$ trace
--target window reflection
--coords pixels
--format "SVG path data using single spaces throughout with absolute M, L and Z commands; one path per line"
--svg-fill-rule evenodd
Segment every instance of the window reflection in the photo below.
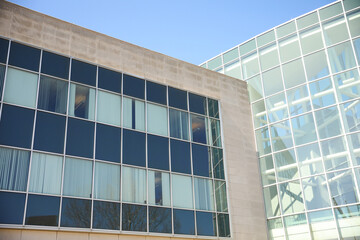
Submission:
M 71 84 L 70 88 L 69 107 L 69 115 L 73 116 L 92 120 L 94 119 L 95 107 L 95 89 L 89 88 L 87 87 L 74 84 Z

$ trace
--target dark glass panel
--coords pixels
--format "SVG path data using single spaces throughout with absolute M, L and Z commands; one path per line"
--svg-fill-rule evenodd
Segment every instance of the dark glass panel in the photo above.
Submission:
M 206 98 L 202 96 L 197 95 L 190 93 L 189 94 L 189 109 L 192 113 L 193 112 L 205 115 L 207 111 L 206 110 Z
M 0 99 L 1 101 L 3 89 L 4 83 L 5 73 L 5 69 L 6 69 L 4 65 L 0 65 Z
M 149 231 L 151 232 L 168 233 L 172 233 L 171 213 L 171 209 L 169 208 L 149 207 Z
M 208 100 L 209 115 L 210 117 L 219 118 L 219 111 L 218 102 L 217 100 L 209 99 Z
M 51 78 L 52 77 L 41 76 L 40 81 L 39 91 L 38 104 L 38 108 L 45 110 L 59 113 L 66 114 L 67 101 L 68 89 L 68 82 Z
M 69 118 L 68 121 L 67 137 L 66 154 L 70 155 L 79 156 L 90 158 L 94 157 L 93 156 L 93 152 L 94 130 L 94 123 L 77 119 Z
M 206 122 L 207 118 L 200 116 L 191 114 L 191 118 L 192 136 L 192 141 L 205 144 L 207 143 L 207 126 Z
M 225 179 L 224 172 L 223 154 L 223 150 L 221 149 L 216 148 L 212 148 L 212 155 L 213 167 L 214 177 L 217 178 L 221 179 Z
M 71 74 L 71 80 L 77 82 L 93 86 L 96 86 L 96 66 L 83 62 L 76 60 L 72 59 Z
M 126 95 L 142 99 L 144 99 L 145 81 L 142 79 L 131 76 L 124 74 L 123 75 L 123 93 Z
M 168 89 L 169 99 L 169 106 L 171 106 L 177 108 L 186 110 L 188 109 L 187 104 L 187 92 L 174 88 L 169 87 Z
M 146 94 L 148 102 L 149 101 L 155 102 L 157 103 L 166 105 L 167 104 L 166 97 L 166 86 L 162 85 L 147 81 L 146 84 L 147 94 Z
M 64 145 L 65 127 L 66 117 L 38 111 L 37 113 L 34 144 L 34 149 L 52 152 L 59 153 L 63 153 L 64 149 Z
M 21 147 L 26 148 L 30 148 L 31 146 L 34 116 L 34 112 L 33 110 L 17 107 L 4 104 L 3 106 L 0 124 L 0 144 Z
M 25 194 L 15 193 L 4 192 L 0 192 L 0 223 L 3 224 L 22 224 L 25 204 Z
M 209 154 L 209 149 L 208 147 L 196 144 L 192 144 L 192 151 L 193 167 L 194 175 L 198 175 L 207 177 L 211 177 L 211 170 Z
M 172 139 L 171 140 L 171 170 L 175 172 L 186 173 L 190 174 L 191 172 L 190 148 L 190 144 L 187 142 L 180 141 Z
M 125 231 L 139 231 L 146 232 L 147 230 L 147 207 L 145 206 L 127 204 L 123 204 L 122 207 L 122 230 Z
M 194 212 L 192 211 L 176 209 L 173 210 L 174 218 L 174 233 L 177 234 L 186 234 L 195 235 L 195 227 Z
M 120 228 L 120 203 L 105 202 L 99 201 L 94 201 L 93 210 L 93 228 L 100 229 L 104 229 L 119 230 Z
M 145 144 L 145 134 L 143 133 L 133 131 L 124 129 L 123 134 L 123 163 L 128 164 L 140 166 L 144 166 L 146 165 Z
M 67 198 L 63 198 L 62 201 L 61 222 L 60 226 L 65 227 L 90 228 L 91 206 L 91 201 L 89 200 L 77 199 Z
M 216 216 L 214 213 L 206 212 L 196 212 L 197 230 L 197 234 L 200 235 L 211 236 L 215 236 L 217 235 L 216 230 Z
M 96 157 L 97 159 L 120 163 L 121 137 L 121 129 L 119 128 L 101 124 L 97 124 L 96 141 Z
M 98 72 L 98 87 L 101 88 L 111 91 L 121 93 L 121 73 L 113 71 L 103 68 L 99 67 Z
M 169 170 L 169 147 L 168 138 L 161 137 L 152 135 L 148 135 L 148 143 L 147 141 L 148 147 L 148 166 L 149 168 L 153 168 L 165 170 Z
M 218 222 L 219 236 L 222 237 L 230 237 L 229 217 L 229 215 L 227 214 L 217 214 Z
M 0 62 L 2 63 L 6 63 L 7 59 L 7 57 L 9 41 L 5 39 L 0 38 Z
M 60 199 L 59 197 L 46 196 L 34 195 L 29 195 L 28 197 L 26 214 L 25 225 L 33 225 L 54 226 L 58 226 Z
M 50 75 L 65 79 L 68 79 L 69 73 L 69 68 L 70 58 L 66 57 L 52 53 L 45 51 L 43 51 L 42 59 L 41 72 Z
M 38 72 L 39 70 L 40 54 L 40 50 L 38 49 L 27 46 L 14 42 L 12 42 L 11 45 L 9 60 L 9 64 L 15 66 L 27 69 Z

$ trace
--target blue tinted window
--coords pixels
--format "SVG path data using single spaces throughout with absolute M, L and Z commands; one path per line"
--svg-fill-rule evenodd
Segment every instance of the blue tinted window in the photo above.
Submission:
M 0 38 L 0 62 L 2 63 L 6 63 L 7 59 L 7 57 L 9 41 L 5 39 Z
M 43 112 L 38 111 L 37 113 L 35 133 L 34 149 L 52 152 L 59 153 L 63 153 L 64 149 L 65 124 L 66 119 L 65 117 Z
M 77 119 L 69 118 L 68 121 L 67 137 L 66 154 L 71 155 L 84 157 L 91 158 L 93 157 L 93 152 L 94 130 L 94 123 Z
M 229 219 L 229 215 L 227 214 L 218 214 L 217 216 L 218 220 L 218 224 L 219 234 L 220 237 L 230 237 Z
M 173 210 L 174 218 L 174 233 L 177 234 L 187 234 L 194 235 L 195 233 L 195 227 L 194 212 L 192 211 L 175 209 Z
M 197 234 L 199 235 L 212 236 L 216 236 L 216 218 L 215 214 L 207 212 L 196 212 L 197 230 Z
M 168 233 L 172 233 L 171 213 L 171 209 L 167 208 L 151 207 L 149 207 L 149 231 L 152 232 Z
M 191 114 L 191 119 L 192 137 L 192 141 L 205 144 L 207 143 L 207 118 L 206 118 L 202 116 Z
M 140 166 L 145 166 L 146 162 L 145 157 L 145 134 L 143 133 L 133 131 L 124 129 L 123 134 L 123 163 L 128 164 Z
M 155 168 L 165 170 L 169 170 L 169 147 L 168 138 L 161 137 L 152 135 L 148 135 L 148 167 L 151 168 Z
M 70 59 L 67 57 L 62 56 L 52 53 L 44 51 L 43 52 L 42 59 L 41 72 L 50 75 L 65 79 L 68 79 L 69 73 L 69 67 Z
M 144 232 L 147 231 L 147 207 L 145 206 L 127 204 L 123 204 L 122 207 L 122 230 L 125 231 L 140 231 Z
M 181 109 L 187 110 L 187 92 L 174 88 L 169 87 L 168 89 L 169 99 L 169 106 L 170 106 Z
M 25 225 L 33 225 L 54 226 L 58 226 L 60 199 L 59 197 L 46 196 L 34 195 L 29 195 L 28 197 L 26 214 Z
M 93 212 L 93 228 L 100 229 L 106 229 L 119 230 L 120 226 L 120 204 L 111 202 L 94 201 Z
M 0 223 L 3 224 L 22 224 L 23 220 L 23 216 L 25 204 L 25 194 L 16 193 L 0 192 Z
M 192 149 L 193 165 L 194 175 L 198 175 L 207 177 L 211 177 L 211 170 L 209 154 L 209 149 L 208 147 L 196 144 L 192 144 Z
M 121 93 L 121 73 L 120 73 L 103 68 L 99 67 L 98 72 L 98 87 L 101 88 L 111 91 Z
M 205 115 L 206 113 L 206 98 L 202 96 L 197 95 L 190 93 L 189 94 L 189 107 L 191 112 L 193 112 Z
M 91 200 L 75 199 L 67 198 L 63 198 L 62 201 L 61 222 L 60 226 L 65 227 L 90 228 L 91 206 Z
M 101 124 L 97 124 L 96 141 L 96 158 L 102 160 L 103 160 L 120 163 L 121 138 L 121 129 L 119 128 Z
M 96 66 L 83 62 L 76 60 L 72 59 L 71 74 L 71 80 L 77 82 L 93 86 L 97 85 L 96 84 Z
M 4 65 L 0 65 L 0 100 L 2 97 L 3 87 L 5 75 L 5 67 Z
M 39 70 L 40 54 L 40 50 L 38 49 L 27 46 L 14 42 L 12 42 L 11 45 L 9 60 L 9 64 L 15 66 L 27 69 L 38 72 Z
M 165 105 L 167 104 L 166 97 L 166 86 L 162 85 L 147 81 L 146 83 L 147 95 L 147 100 L 150 101 Z
M 45 76 L 41 76 L 40 81 L 39 91 L 38 104 L 38 108 L 41 109 L 54 112 L 65 114 L 67 105 L 68 86 L 68 82 Z
M 138 98 L 144 99 L 145 81 L 142 79 L 131 76 L 124 74 L 123 77 L 123 92 L 125 95 L 132 96 Z
M 172 139 L 170 140 L 171 144 L 171 148 L 170 146 L 171 152 L 171 170 L 175 172 L 186 173 L 190 174 L 191 172 L 190 150 L 190 144 L 187 142 L 180 141 Z
M 31 143 L 33 127 L 34 115 L 34 111 L 27 109 L 8 105 L 4 104 L 3 106 L 0 124 L 0 144 L 8 145 L 26 148 L 31 148 Z

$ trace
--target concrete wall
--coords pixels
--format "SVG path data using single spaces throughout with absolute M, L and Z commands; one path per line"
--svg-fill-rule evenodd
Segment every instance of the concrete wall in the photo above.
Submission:
M 112 68 L 147 79 L 218 99 L 220 100 L 221 107 L 228 188 L 232 234 L 232 239 L 267 239 L 263 198 L 256 154 L 254 136 L 247 90 L 245 82 L 217 73 L 199 67 L 122 41 L 48 16 L 30 10 L 4 1 L 0 0 L 0 35 L 36 46 Z M 0 239 L 42 239 L 33 235 L 48 234 L 54 237 L 43 237 L 46 239 L 65 239 L 72 239 L 68 232 L 44 232 L 25 230 L 0 230 Z M 81 233 L 73 239 L 95 239 L 98 234 Z M 118 235 L 109 235 L 109 239 L 118 238 Z M 133 238 L 136 239 L 145 239 L 145 237 Z M 10 237 L 4 237 L 8 233 Z M 127 236 L 126 239 L 134 239 Z M 123 239 L 120 235 L 118 239 Z

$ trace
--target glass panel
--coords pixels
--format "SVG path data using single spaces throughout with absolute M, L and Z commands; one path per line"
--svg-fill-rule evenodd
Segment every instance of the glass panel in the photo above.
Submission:
M 276 122 L 284 119 L 288 117 L 288 113 L 286 101 L 284 92 L 276 95 L 266 99 L 266 106 L 268 113 L 268 115 L 270 122 Z
M 289 150 L 274 154 L 275 163 L 277 172 L 277 177 L 279 182 L 282 181 L 290 180 L 294 179 L 299 178 L 299 171 L 298 169 L 296 160 L 295 153 L 293 149 Z
M 9 45 L 9 41 L 5 39 L 0 38 L 0 62 L 2 63 L 6 63 L 7 59 L 8 49 Z
M 22 191 L 26 191 L 28 174 L 29 165 L 30 157 L 30 152 L 26 151 L 4 148 L 0 148 L 0 189 L 7 190 Z
M 217 235 L 216 230 L 216 215 L 212 213 L 206 212 L 196 212 L 196 221 L 197 231 L 197 235 L 214 236 L 216 236 Z
M 157 103 L 166 105 L 167 103 L 167 87 L 163 85 L 162 85 L 147 81 L 146 84 L 147 93 L 146 96 L 148 101 L 151 101 Z
M 23 223 L 23 219 L 25 203 L 26 194 L 15 193 L 5 192 L 0 192 L 0 223 L 3 224 L 21 224 Z
M 284 90 L 283 82 L 282 80 L 280 68 L 278 67 L 262 74 L 263 82 L 264 86 L 264 90 L 265 96 L 268 96 L 278 92 Z
M 145 145 L 146 140 L 145 137 L 146 137 L 144 133 L 142 133 L 124 129 L 123 132 L 123 163 L 128 164 L 145 167 L 146 163 L 146 143 Z
M 279 38 L 280 38 L 290 34 L 296 31 L 295 21 L 292 21 L 288 23 L 279 27 L 276 30 L 278 39 Z
M 92 186 L 92 179 L 93 165 L 92 161 L 89 161 L 71 158 L 66 158 L 65 164 L 63 193 L 64 195 L 91 198 Z
M 229 215 L 227 214 L 219 214 L 218 212 L 217 216 L 219 233 L 219 237 L 230 237 L 230 232 L 229 219 Z
M 93 154 L 94 134 L 94 123 L 77 119 L 69 118 L 68 121 L 66 152 L 66 154 L 71 155 L 80 156 L 89 158 L 93 158 Z
M 292 116 L 300 114 L 307 112 L 311 110 L 310 100 L 309 93 L 308 89 L 306 85 L 302 85 L 304 86 L 297 87 L 287 91 L 287 98 L 289 106 L 290 113 Z
M 312 113 L 310 113 L 291 119 L 292 124 L 292 128 L 294 136 L 295 145 L 299 145 L 308 143 L 316 140 L 317 139 L 314 120 Z
M 324 161 L 326 170 L 329 171 L 336 170 L 349 167 L 349 158 L 346 146 L 344 137 L 340 137 L 336 138 L 321 142 L 321 147 Z
M 252 54 L 245 57 L 242 57 L 241 61 L 242 63 L 242 71 L 244 79 L 246 79 L 250 77 L 259 73 L 259 71 L 258 56 L 256 52 Z M 241 45 L 240 48 L 241 50 Z
M 38 79 L 38 75 L 28 72 L 11 68 L 8 68 L 4 94 L 4 102 L 7 102 L 28 107 L 35 108 L 36 104 L 37 84 Z
M 93 228 L 98 229 L 104 229 L 119 230 L 120 226 L 120 204 L 111 202 L 94 201 L 93 206 Z
M 266 70 L 279 64 L 279 60 L 278 55 L 276 43 L 267 47 L 263 48 L 259 50 L 260 59 L 260 63 L 262 71 Z
M 305 214 L 300 214 L 296 215 L 284 217 L 284 222 L 287 234 L 287 239 L 290 240 L 300 239 L 303 240 L 311 239 L 310 236 Z
M 121 116 L 121 96 L 119 95 L 109 93 L 102 91 L 98 91 L 97 116 L 97 121 L 101 122 L 115 125 L 120 126 Z
M 338 94 L 338 98 L 340 102 L 356 98 L 360 95 L 360 79 L 359 74 L 357 70 L 353 70 L 337 75 L 335 75 L 334 78 L 335 85 L 337 89 Z
M 145 81 L 142 79 L 135 77 L 129 75 L 123 74 L 123 94 L 134 97 L 142 99 L 144 99 L 145 89 Z
M 214 146 L 221 147 L 222 145 L 221 138 L 220 121 L 215 119 L 210 119 L 210 123 L 211 129 L 210 128 L 211 136 L 210 134 L 211 139 L 210 141 L 212 146 Z
M 123 100 L 123 126 L 127 128 L 135 129 L 143 131 L 145 130 L 145 106 L 144 102 L 124 97 Z
M 347 16 L 348 22 L 351 35 L 351 37 L 355 37 L 360 35 L 360 10 L 356 10 L 356 11 L 347 14 Z
M 95 89 L 82 86 L 74 84 L 71 84 L 70 87 L 69 105 L 69 109 L 68 111 L 70 116 L 73 116 L 87 119 L 94 120 L 95 110 Z
M 145 206 L 134 205 L 128 204 L 122 204 L 122 230 L 125 231 L 139 231 L 146 232 L 147 230 L 147 207 Z
M 149 204 L 156 205 L 166 206 L 170 206 L 170 178 L 169 173 L 154 171 L 150 171 L 149 169 L 148 174 L 148 185 Z
M 341 13 L 342 13 L 343 10 L 342 9 L 341 3 L 337 3 L 330 6 L 319 10 L 320 19 L 323 20 L 327 19 L 328 18 L 332 17 Z
M 168 86 L 169 102 L 169 106 L 185 110 L 187 110 L 187 93 L 188 92 L 177 89 L 169 87 Z
M 342 239 L 346 239 L 350 240 L 352 239 L 356 240 L 359 235 L 358 234 L 360 231 L 359 219 L 360 217 L 360 205 L 355 205 L 353 206 L 348 206 L 340 208 L 335 208 L 335 214 L 336 218 L 339 228 L 340 234 Z
M 309 53 L 323 48 L 324 46 L 322 38 L 321 30 L 319 25 L 317 25 L 301 32 L 300 33 L 300 42 L 303 53 L 303 54 L 307 54 Z
M 344 0 L 343 4 L 344 3 L 345 12 L 346 11 L 347 11 L 355 8 L 360 6 L 360 3 L 356 0 Z
M 69 75 L 69 70 L 70 58 L 66 57 L 49 52 L 45 51 L 43 51 L 42 58 L 41 72 L 50 75 L 65 79 L 68 79 Z
M 68 89 L 68 82 L 64 81 L 58 80 L 54 78 L 47 77 L 42 75 L 40 78 L 39 94 L 38 101 L 38 108 L 45 110 L 59 113 L 66 114 L 67 101 Z
M 318 22 L 318 17 L 317 12 L 314 12 L 298 19 L 297 20 L 297 25 L 299 29 L 302 29 L 309 26 L 314 24 Z
M 95 158 L 97 159 L 114 162 L 116 163 L 120 163 L 121 137 L 121 129 L 119 128 L 114 127 L 97 123 L 96 126 L 96 151 Z
M 312 97 L 313 105 L 314 109 L 325 107 L 330 105 L 335 104 L 335 100 L 334 91 L 330 77 L 319 81 L 314 82 L 309 85 L 310 86 L 310 90 Z
M 156 105 L 150 104 L 148 102 L 147 107 L 147 132 L 157 134 L 161 135 L 166 136 L 168 135 L 168 119 L 167 108 Z
M 201 210 L 205 210 L 214 211 L 214 199 L 213 184 L 212 180 L 208 179 L 198 178 L 194 178 L 195 198 L 195 205 L 196 209 Z
M 121 93 L 121 82 L 122 74 L 117 72 L 113 71 L 103 68 L 99 67 L 98 70 L 98 87 L 101 88 L 111 91 L 118 92 L 116 93 Z
M 191 177 L 172 174 L 172 196 L 173 206 L 176 207 L 184 208 L 188 208 L 192 209 L 193 207 L 193 200 L 192 183 L 192 179 Z
M 87 63 L 72 59 L 71 72 L 71 80 L 77 82 L 93 86 L 95 87 L 96 85 L 96 78 L 97 66 Z
M 260 47 L 267 44 L 268 43 L 273 42 L 271 41 L 275 41 L 275 34 L 274 30 L 272 30 L 268 32 L 257 37 L 257 46 Z
M 289 182 L 280 184 L 279 188 L 280 190 L 280 199 L 281 201 L 283 214 L 288 214 L 293 213 L 300 212 L 304 211 L 304 202 L 300 185 L 300 181 L 292 181 L 294 182 Z
M 39 71 L 39 67 L 40 57 L 41 52 L 40 49 L 38 49 L 23 45 L 12 41 L 11 46 L 9 58 L 9 65 L 11 65 L 31 70 L 37 72 Z
M 58 226 L 60 199 L 59 197 L 32 195 L 30 194 L 28 197 L 26 213 L 25 224 L 28 225 L 32 225 L 53 226 Z
M 238 60 L 234 62 L 226 65 L 224 66 L 225 74 L 232 77 L 240 79 L 242 79 L 241 70 L 240 60 L 239 62 Z
M 76 199 L 66 198 L 62 198 L 61 224 L 59 224 L 63 227 L 69 227 L 86 228 L 90 228 L 91 214 L 91 200 Z
M 308 80 L 310 81 L 329 75 L 329 68 L 327 63 L 326 56 L 324 51 L 321 51 L 304 57 L 304 61 Z
M 264 126 L 268 123 L 266 113 L 264 99 L 253 104 L 252 105 L 252 110 L 254 123 L 254 127 L 256 128 Z
M 5 72 L 6 67 L 4 65 L 0 65 L 0 99 L 2 99 L 3 88 L 4 84 Z M 0 39 L 0 45 L 1 43 L 1 37 Z M 0 52 L 1 50 L 1 44 L 0 46 Z M 0 53 L 1 55 L 1 51 Z
M 168 233 L 172 233 L 172 220 L 171 209 L 169 208 L 149 207 L 149 232 Z
M 271 155 L 265 157 L 259 158 L 261 174 L 262 176 L 262 181 L 263 185 L 265 185 L 272 184 L 276 182 L 275 176 L 275 172 L 273 160 Z
M 310 226 L 312 238 L 314 239 L 325 240 L 334 240 L 338 239 L 338 233 L 336 228 L 336 224 L 334 220 L 334 217 L 331 210 L 326 210 L 322 211 L 312 212 L 308 213 L 308 218 Z
M 329 194 L 326 182 L 324 175 L 319 175 L 321 176 L 315 176 L 308 178 L 302 179 L 303 189 L 307 210 L 311 210 L 321 208 L 331 207 L 329 196 Z
M 215 188 L 216 206 L 216 210 L 219 212 L 228 212 L 227 198 L 226 187 L 226 183 L 223 181 L 219 181 L 215 180 Z
M 208 99 L 208 104 L 209 116 L 215 118 L 219 119 L 219 108 L 218 101 L 213 99 L 208 98 L 207 101 Z
M 178 141 L 173 139 L 170 139 L 171 149 L 171 170 L 175 172 L 186 173 L 190 174 L 191 172 L 190 148 L 190 143 L 182 141 Z
M 174 209 L 173 211 L 174 225 L 174 233 L 177 234 L 185 234 L 194 235 L 195 233 L 195 227 L 194 212 L 185 210 Z M 199 235 L 199 230 L 198 233 Z
M 328 178 L 328 181 L 330 189 L 331 197 L 333 204 L 333 205 L 337 206 L 338 205 L 349 204 L 358 202 L 358 198 L 355 185 L 353 173 L 352 173 L 351 169 L 349 170 L 341 171 L 327 174 Z
M 360 133 L 355 133 L 357 134 L 348 135 L 348 141 L 349 151 L 354 165 L 360 165 Z M 360 182 L 359 185 L 360 187 Z
M 141 203 L 146 204 L 146 185 L 147 187 L 146 180 L 146 171 L 142 169 L 133 168 L 129 167 L 123 167 L 122 174 L 122 201 L 127 202 L 137 203 Z
M 120 166 L 118 165 L 103 163 L 99 162 L 95 162 L 95 168 L 94 191 L 94 197 L 97 199 L 101 199 L 119 201 L 120 199 Z
M 358 38 L 353 41 L 353 42 L 355 50 L 356 56 L 359 63 L 360 61 L 360 38 Z
M 283 121 L 285 122 L 278 123 L 271 126 L 271 133 L 272 141 L 273 151 L 278 151 L 284 149 L 289 148 L 293 146 L 293 142 L 291 134 L 290 126 L 289 125 L 289 121 Z
M 255 131 L 255 134 L 257 146 L 257 151 L 258 151 L 260 156 L 266 154 L 270 153 L 272 151 L 271 148 L 270 140 L 269 131 L 267 127 L 260 129 Z
M 275 218 L 277 219 L 272 219 L 267 221 L 267 223 L 270 239 L 275 240 L 283 240 L 285 235 L 281 218 Z
M 29 185 L 29 192 L 39 193 L 52 194 L 60 195 L 60 192 L 62 175 L 63 157 L 52 155 L 36 153 L 33 153 L 32 158 L 30 178 Z
M 269 187 L 264 188 L 264 197 L 265 203 L 266 215 L 269 219 L 269 217 L 279 216 L 280 214 L 280 206 L 279 204 L 277 187 L 278 186 L 274 185 Z
M 322 139 L 339 135 L 343 132 L 340 121 L 338 109 L 335 107 L 332 107 L 324 109 L 315 112 L 316 123 L 318 128 L 319 138 Z
M 318 143 L 314 143 L 312 144 L 296 148 L 296 151 L 299 164 L 300 172 L 303 177 L 321 173 L 325 170 L 323 170 L 322 160 Z
M 223 59 L 224 63 L 230 62 L 231 61 L 239 57 L 238 47 L 237 49 L 237 47 L 223 54 Z
M 225 179 L 224 172 L 223 152 L 223 150 L 218 148 L 217 148 L 212 148 L 212 153 L 213 169 L 214 177 L 217 178 L 221 179 Z
M 147 136 L 147 140 L 148 166 L 149 168 L 153 168 L 165 170 L 169 170 L 169 139 L 167 138 L 157 136 L 148 134 Z
M 192 141 L 200 143 L 207 144 L 207 138 L 208 140 L 207 131 L 207 118 L 200 116 L 191 114 L 191 118 L 192 134 Z
M 354 54 L 350 42 L 346 42 L 341 44 L 340 44 L 328 49 L 328 53 L 332 72 L 335 73 L 351 68 L 355 67 L 356 66 Z
M 279 44 L 279 50 L 280 54 L 281 62 L 286 62 L 292 59 L 299 57 L 301 53 L 300 54 L 299 40 L 296 34 L 286 38 L 285 39 L 280 41 Z
M 260 76 L 257 76 L 252 78 L 247 81 L 248 84 L 247 85 L 250 101 L 251 102 L 255 101 L 261 98 L 263 98 L 263 91 Z
M 208 69 L 213 70 L 222 65 L 222 61 L 221 56 L 219 56 L 213 59 L 208 62 Z
M 207 114 L 206 107 L 206 98 L 202 96 L 197 95 L 189 93 L 189 108 L 191 112 L 197 113 L 205 115 Z
M 349 35 L 347 29 L 346 22 L 344 18 L 345 17 L 338 17 L 327 22 L 323 23 L 323 28 L 324 38 L 327 46 L 335 44 L 346 40 L 349 39 Z
M 255 39 L 253 39 L 249 41 L 244 44 L 242 44 L 239 48 L 241 56 L 242 55 L 246 54 L 256 49 L 256 46 Z
M 196 144 L 192 144 L 192 152 L 193 170 L 193 174 L 196 175 L 208 177 L 212 177 L 211 168 L 210 154 L 210 150 L 208 147 L 201 145 Z
M 360 101 L 358 100 L 350 102 L 340 105 L 341 113 L 343 117 L 344 123 L 345 128 L 346 132 L 352 132 L 360 130 Z
M 284 65 L 283 66 L 283 73 L 285 85 L 286 88 L 290 88 L 295 86 L 306 82 L 306 81 L 303 64 L 300 58 L 297 60 L 293 61 Z

